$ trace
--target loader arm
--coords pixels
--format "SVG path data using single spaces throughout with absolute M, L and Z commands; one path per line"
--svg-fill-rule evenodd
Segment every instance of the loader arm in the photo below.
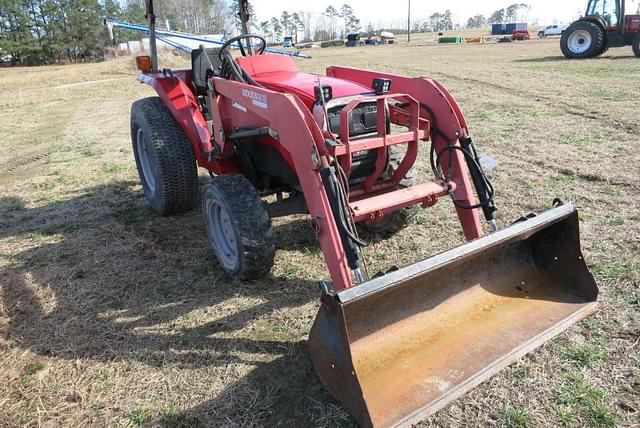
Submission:
M 426 78 L 414 78 L 347 67 L 332 66 L 327 68 L 327 75 L 346 80 L 370 87 L 374 78 L 386 78 L 392 81 L 392 91 L 406 94 L 416 99 L 424 110 L 423 114 L 431 121 L 431 136 L 436 152 L 444 152 L 440 159 L 440 167 L 444 170 L 448 170 L 451 162 L 452 171 L 451 179 L 455 184 L 453 195 L 460 205 L 473 206 L 476 202 L 464 156 L 458 149 L 452 152 L 445 151 L 449 145 L 460 147 L 460 139 L 469 137 L 469 132 L 465 118 L 451 94 L 440 84 L 434 80 Z M 481 237 L 483 233 L 478 211 L 455 207 L 467 241 Z M 453 153 L 450 160 L 449 153 Z
M 295 95 L 279 93 L 266 89 L 220 78 L 212 78 L 216 95 L 212 97 L 211 104 L 214 111 L 214 135 L 219 136 L 229 134 L 221 118 L 226 118 L 232 123 L 242 123 L 247 121 L 247 113 L 254 115 L 257 127 L 266 124 L 277 137 L 278 141 L 294 160 L 295 170 L 301 185 L 314 230 L 316 231 L 321 248 L 335 288 L 340 289 L 350 287 L 352 282 L 344 251 L 329 201 L 320 172 L 322 159 L 326 159 L 327 154 L 322 133 L 308 109 Z M 217 138 L 216 143 L 220 145 L 221 152 L 225 152 L 225 146 L 230 143 Z M 228 105 L 235 106 L 227 109 Z

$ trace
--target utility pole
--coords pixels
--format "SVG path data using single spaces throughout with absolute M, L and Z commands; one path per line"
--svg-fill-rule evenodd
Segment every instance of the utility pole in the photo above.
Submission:
M 239 11 L 238 15 L 240 19 L 241 23 L 241 30 L 244 35 L 249 34 L 249 18 L 250 20 L 249 11 L 249 4 L 248 0 L 240 0 L 238 4 L 239 6 Z M 252 47 L 250 43 L 250 39 L 247 38 L 246 41 L 249 53 L 249 55 L 253 55 L 253 51 Z M 241 39 L 238 43 L 244 43 Z
M 411 26 L 411 0 L 408 0 L 408 9 L 407 28 L 407 42 L 410 42 Z
M 156 33 L 155 34 L 156 27 L 156 16 L 154 10 L 154 5 L 153 0 L 146 0 L 145 4 L 146 8 L 146 15 L 149 31 L 149 38 L 150 54 L 152 65 L 152 72 L 155 73 L 158 71 L 158 60 L 157 56 Z

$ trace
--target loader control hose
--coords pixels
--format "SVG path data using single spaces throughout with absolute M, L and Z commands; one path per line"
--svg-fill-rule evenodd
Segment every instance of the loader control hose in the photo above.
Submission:
M 477 192 L 480 202 L 474 205 L 467 205 L 460 202 L 451 194 L 452 199 L 456 207 L 463 209 L 477 209 L 482 208 L 486 221 L 492 221 L 496 219 L 496 215 L 497 209 L 494 202 L 495 190 L 491 182 L 485 173 L 481 166 L 471 139 L 461 139 L 461 146 L 450 144 L 439 151 L 436 155 L 432 167 L 435 167 L 435 171 L 436 177 L 442 179 L 446 182 L 451 181 L 453 163 L 452 165 L 451 158 L 454 151 L 460 151 L 464 156 Z M 448 168 L 445 174 L 438 166 L 441 158 L 444 153 L 448 153 Z
M 321 177 L 324 185 L 338 230 L 349 268 L 353 270 L 359 270 L 361 267 L 361 260 L 359 252 L 359 247 L 368 245 L 356 237 L 350 226 L 346 217 L 350 214 L 344 210 L 344 194 L 333 167 L 325 167 L 320 170 Z
M 480 203 L 473 205 L 467 205 L 460 202 L 451 194 L 452 201 L 457 208 L 464 209 L 477 209 L 482 208 L 486 220 L 491 223 L 495 223 L 497 210 L 495 203 L 495 189 L 481 166 L 473 141 L 469 138 L 461 138 L 459 146 L 451 143 L 446 135 L 439 129 L 434 111 L 426 103 L 420 103 L 420 106 L 428 111 L 431 122 L 432 133 L 431 138 L 430 163 L 434 176 L 447 182 L 451 181 L 452 173 L 452 167 L 451 156 L 456 150 L 461 152 L 464 156 L 480 201 Z M 436 134 L 448 142 L 448 146 L 436 153 L 434 141 Z M 440 159 L 445 152 L 448 153 L 448 166 L 447 171 L 445 174 L 440 167 Z

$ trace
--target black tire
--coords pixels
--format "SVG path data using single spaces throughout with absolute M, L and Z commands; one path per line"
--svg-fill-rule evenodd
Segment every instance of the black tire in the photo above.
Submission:
M 202 213 L 209 240 L 220 266 L 229 276 L 242 280 L 249 280 L 261 278 L 271 270 L 274 261 L 275 247 L 270 217 L 264 203 L 250 181 L 242 175 L 230 174 L 212 178 L 203 189 L 202 198 Z
M 377 234 L 388 235 L 392 235 L 404 229 L 416 215 L 419 209 L 418 205 L 401 209 L 392 213 L 384 215 L 378 223 L 369 224 L 362 222 L 359 224 L 366 230 Z M 398 167 L 404 156 L 404 153 L 394 146 L 389 147 L 389 160 L 387 170 L 382 177 L 390 178 Z M 417 174 L 414 166 L 407 174 L 404 179 L 400 183 L 402 187 L 409 187 L 417 184 Z
M 606 46 L 606 34 L 602 27 L 593 22 L 587 21 L 576 21 L 562 34 L 560 43 L 562 52 L 566 58 L 573 59 L 583 59 L 595 57 L 603 53 Z
M 150 97 L 134 101 L 131 110 L 131 135 L 136 165 L 145 196 L 153 210 L 163 216 L 185 212 L 192 210 L 196 206 L 198 195 L 198 178 L 196 160 L 192 145 L 182 129 L 178 125 L 169 111 L 163 104 L 159 97 Z
M 640 33 L 636 35 L 636 36 L 632 42 L 632 48 L 635 55 L 635 56 L 640 58 Z

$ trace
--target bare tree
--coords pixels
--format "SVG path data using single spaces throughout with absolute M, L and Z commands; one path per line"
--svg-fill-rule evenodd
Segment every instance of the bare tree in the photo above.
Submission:
M 294 36 L 295 42 L 297 45 L 298 41 L 298 36 L 300 31 L 305 29 L 304 28 L 304 23 L 298 12 L 294 12 L 291 16 L 291 22 L 292 28 L 294 31 Z
M 354 14 L 353 8 L 347 4 L 343 4 L 339 16 L 343 18 L 344 24 L 344 36 L 348 35 L 346 34 L 359 32 L 360 28 L 360 21 Z
M 312 31 L 313 13 L 309 12 L 298 12 L 302 22 L 302 28 L 304 33 L 303 36 L 303 41 L 309 41 L 312 39 L 311 34 L 312 36 Z
M 324 10 L 323 15 L 328 19 L 328 28 L 329 38 L 333 39 L 336 38 L 335 23 L 336 18 L 340 16 L 336 8 L 330 5 Z
M 281 21 L 277 19 L 275 17 L 271 19 L 272 37 L 272 41 L 273 43 L 277 43 L 281 39 L 282 35 L 282 26 L 280 22 Z

